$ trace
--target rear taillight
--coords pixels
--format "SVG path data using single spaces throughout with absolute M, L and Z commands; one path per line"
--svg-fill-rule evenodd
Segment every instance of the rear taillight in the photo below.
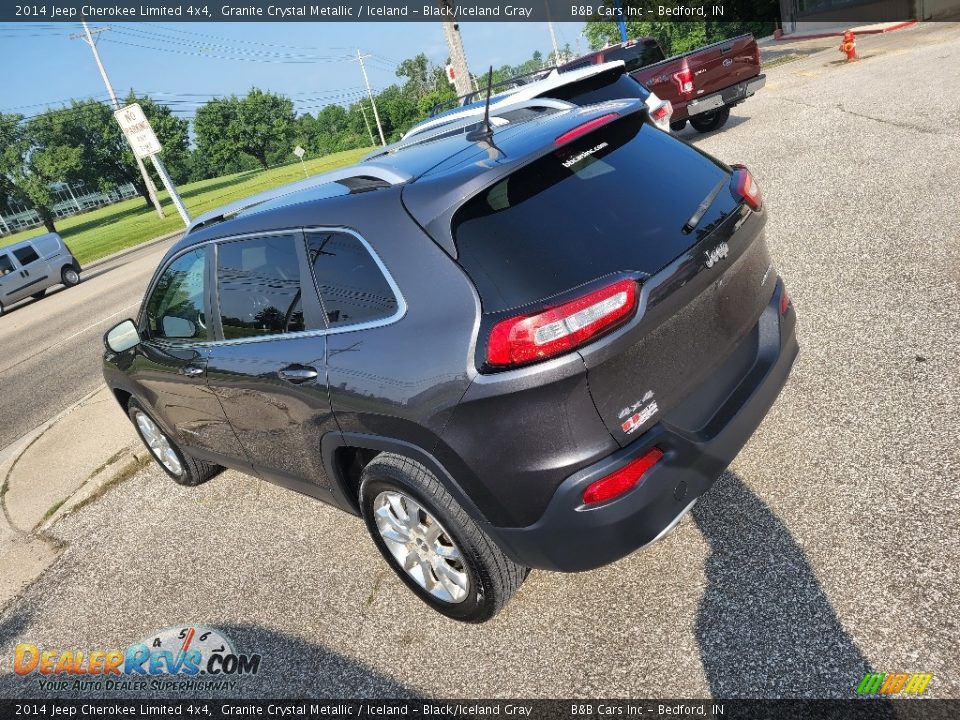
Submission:
M 596 504 L 611 500 L 624 494 L 639 484 L 646 473 L 663 458 L 663 452 L 657 448 L 653 448 L 636 460 L 610 475 L 591 483 L 583 493 L 583 500 L 585 504 Z
M 500 367 L 519 365 L 559 355 L 582 345 L 618 324 L 634 312 L 637 302 L 637 286 L 634 280 L 623 280 L 574 300 L 533 315 L 518 316 L 497 323 L 491 330 L 487 347 L 486 360 L 489 365 Z
M 693 74 L 689 67 L 685 66 L 678 72 L 673 74 L 673 80 L 676 84 L 679 92 L 684 95 L 691 95 L 694 91 Z
M 735 194 L 743 199 L 752 210 L 759 211 L 762 206 L 762 196 L 758 185 L 752 175 L 746 167 L 742 165 L 733 165 L 733 175 L 731 181 L 731 188 Z
M 785 315 L 792 302 L 787 292 L 785 287 L 783 287 L 781 293 L 779 304 L 779 312 L 781 316 Z
M 672 103 L 668 100 L 664 100 L 650 112 L 650 116 L 655 125 L 662 130 L 668 131 L 673 112 Z
M 618 113 L 609 113 L 586 122 L 581 125 L 558 136 L 555 140 L 555 145 L 564 145 L 620 117 Z

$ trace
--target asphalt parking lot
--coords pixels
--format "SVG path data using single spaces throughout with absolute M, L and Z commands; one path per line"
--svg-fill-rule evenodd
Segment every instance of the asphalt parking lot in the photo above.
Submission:
M 676 531 L 662 542 L 609 567 L 576 576 L 534 572 L 502 615 L 483 626 L 464 626 L 432 613 L 395 579 L 368 539 L 361 522 L 288 491 L 230 472 L 195 490 L 176 486 L 153 465 L 52 528 L 65 547 L 61 560 L 0 615 L 0 696 L 40 696 L 37 680 L 13 675 L 10 664 L 17 641 L 64 649 L 125 647 L 156 629 L 193 622 L 222 629 L 244 651 L 263 655 L 261 671 L 224 695 L 237 696 L 810 697 L 850 697 L 864 672 L 930 672 L 932 697 L 960 697 L 960 526 L 955 515 L 960 497 L 960 308 L 960 26 L 939 24 L 859 41 L 863 60 L 846 66 L 833 49 L 771 70 L 765 90 L 735 111 L 727 127 L 707 137 L 686 130 L 680 135 L 727 162 L 747 163 L 762 187 L 769 214 L 767 237 L 798 311 L 801 356 L 781 399 L 728 471 Z

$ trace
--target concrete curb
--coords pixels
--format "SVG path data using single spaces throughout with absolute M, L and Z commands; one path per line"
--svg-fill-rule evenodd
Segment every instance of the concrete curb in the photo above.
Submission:
M 153 458 L 146 447 L 134 446 L 123 450 L 102 469 L 90 477 L 83 485 L 64 501 L 62 505 L 33 532 L 43 537 L 62 518 L 96 500 L 111 486 L 133 475 L 147 464 Z
M 773 38 L 773 42 L 780 43 L 797 42 L 801 41 L 834 37 L 842 37 L 844 31 L 831 31 L 833 32 L 816 33 L 797 35 L 784 35 L 779 38 Z M 852 28 L 858 36 L 869 35 L 882 34 L 902 29 L 918 24 L 918 20 L 908 20 L 885 27 L 874 29 L 860 29 Z

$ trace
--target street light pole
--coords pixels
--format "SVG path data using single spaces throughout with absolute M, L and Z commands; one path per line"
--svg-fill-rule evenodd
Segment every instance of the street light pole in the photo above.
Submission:
M 84 40 L 90 47 L 102 78 L 115 109 L 119 110 L 121 106 L 101 60 L 93 35 L 85 19 L 81 19 L 84 35 L 71 35 L 71 39 L 79 38 Z M 163 218 L 165 215 L 159 200 L 155 186 L 142 160 L 134 154 L 136 162 L 145 184 L 150 199 L 159 217 Z M 96 29 L 97 33 L 109 30 L 109 27 Z

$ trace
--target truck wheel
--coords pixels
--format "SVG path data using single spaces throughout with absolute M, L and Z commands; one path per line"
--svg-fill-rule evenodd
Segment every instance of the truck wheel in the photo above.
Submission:
M 419 463 L 398 455 L 383 453 L 369 463 L 363 471 L 360 489 L 361 510 L 371 536 L 383 556 L 403 582 L 424 602 L 440 613 L 463 622 L 480 623 L 490 619 L 502 609 L 524 581 L 530 570 L 509 559 L 470 517 L 429 471 Z
M 670 123 L 670 128 L 672 132 L 680 132 L 686 127 L 687 121 L 686 119 Z
M 717 110 L 701 114 L 690 118 L 691 125 L 698 131 L 702 133 L 710 132 L 718 129 L 726 123 L 730 114 L 730 108 L 725 106 Z
M 62 283 L 67 287 L 72 287 L 80 283 L 80 275 L 73 266 L 67 265 L 62 269 L 61 273 Z
M 129 404 L 128 415 L 142 440 L 164 471 L 178 484 L 186 486 L 194 486 L 204 483 L 220 472 L 222 468 L 193 458 L 183 452 L 172 439 L 168 437 L 138 401 L 132 399 Z

